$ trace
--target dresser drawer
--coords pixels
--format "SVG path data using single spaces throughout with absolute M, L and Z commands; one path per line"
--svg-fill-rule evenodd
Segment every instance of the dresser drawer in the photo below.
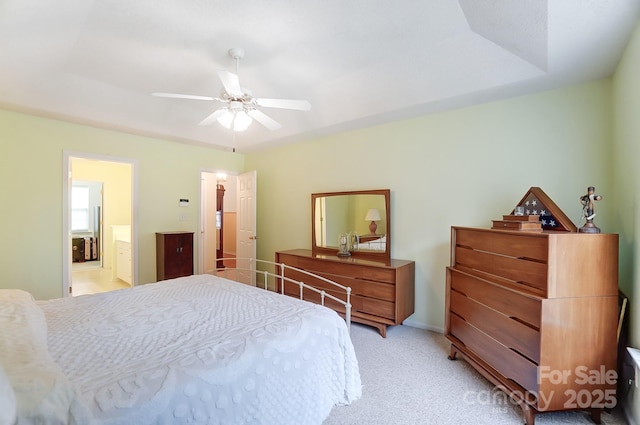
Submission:
M 540 360 L 540 332 L 514 319 L 489 308 L 464 295 L 452 290 L 450 294 L 450 311 L 461 317 L 468 323 L 485 333 L 503 345 L 519 353 L 538 364 Z
M 510 257 L 471 249 L 464 247 L 455 247 L 456 265 L 479 271 L 510 280 L 525 287 L 529 287 L 543 294 L 547 294 L 547 264 L 522 258 Z
M 453 251 L 452 266 L 460 266 L 479 271 L 510 280 L 525 287 L 531 288 L 535 292 L 545 296 L 548 291 L 548 263 L 549 241 L 546 234 L 535 234 L 529 235 L 524 232 L 489 231 L 480 229 L 457 228 L 453 227 L 452 233 Z
M 279 253 L 279 262 L 285 263 L 289 266 L 298 268 L 320 274 L 331 274 L 335 276 L 342 276 L 392 284 L 396 283 L 396 269 L 356 264 L 341 261 L 321 260 Z
M 352 294 L 351 299 L 352 311 L 380 317 L 387 319 L 393 322 L 395 319 L 395 303 L 387 301 L 370 298 Z M 300 290 L 298 285 L 290 282 L 285 282 L 285 294 L 298 298 L 300 295 Z M 303 288 L 303 299 L 319 303 L 321 295 L 315 291 L 307 288 Z M 340 312 L 344 312 L 344 307 L 338 303 L 328 298 L 325 298 L 325 305 Z M 320 285 L 312 285 L 319 289 L 324 289 L 326 293 L 343 300 L 345 296 L 337 291 L 326 288 L 319 288 Z
M 546 263 L 548 259 L 548 237 L 544 234 L 536 234 L 528 235 L 524 232 L 512 233 L 501 231 L 488 231 L 480 229 L 458 228 L 453 227 L 453 241 L 456 245 L 470 248 L 475 250 L 518 258 L 525 258 Z
M 319 275 L 347 287 L 352 288 L 352 295 L 359 295 L 392 302 L 395 301 L 395 293 L 396 289 L 395 285 L 362 279 L 358 279 L 318 272 L 315 272 Z M 309 276 L 303 273 L 292 270 L 286 270 L 286 277 L 290 278 L 321 289 L 335 289 L 335 287 L 326 282 Z
M 474 353 L 508 379 L 513 380 L 528 391 L 537 392 L 538 387 L 537 378 L 537 365 L 514 351 L 503 345 L 483 332 L 473 326 L 460 317 L 455 314 L 450 314 L 450 334 L 464 344 L 466 348 Z
M 503 287 L 497 284 L 473 275 L 451 268 L 447 268 L 447 276 L 451 289 L 456 291 L 487 306 L 492 309 L 497 311 L 504 315 L 529 325 L 536 329 L 540 329 L 542 305 L 541 299 L 527 296 Z

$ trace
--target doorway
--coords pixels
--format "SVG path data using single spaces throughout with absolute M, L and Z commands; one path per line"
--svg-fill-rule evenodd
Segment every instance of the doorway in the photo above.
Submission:
M 220 262 L 218 258 L 255 258 L 256 254 L 256 205 L 255 201 L 256 175 L 255 171 L 250 172 L 239 175 L 232 175 L 222 171 L 201 171 L 201 205 L 200 220 L 199 257 L 200 273 L 215 274 L 218 267 L 236 267 L 250 268 L 251 264 L 232 264 L 227 261 Z M 253 279 L 248 278 L 253 274 L 248 274 L 247 278 L 239 277 L 244 282 L 252 285 Z
M 236 229 L 237 225 L 236 196 L 236 176 L 222 171 L 201 171 L 201 200 L 200 241 L 200 273 L 215 274 L 217 268 L 236 266 L 228 262 L 220 261 L 221 258 L 236 258 Z
M 135 161 L 91 154 L 65 152 L 64 158 L 65 180 L 63 187 L 63 234 L 68 236 L 63 239 L 63 294 L 73 296 L 131 287 L 135 284 L 137 273 L 137 253 L 135 217 L 134 213 L 137 196 L 135 192 Z M 87 203 L 84 194 L 90 199 Z

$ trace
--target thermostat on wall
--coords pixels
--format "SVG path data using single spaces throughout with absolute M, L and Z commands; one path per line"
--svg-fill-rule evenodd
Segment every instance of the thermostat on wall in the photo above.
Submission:
M 189 199 L 180 199 L 179 202 L 179 206 L 183 207 L 187 207 L 189 204 Z

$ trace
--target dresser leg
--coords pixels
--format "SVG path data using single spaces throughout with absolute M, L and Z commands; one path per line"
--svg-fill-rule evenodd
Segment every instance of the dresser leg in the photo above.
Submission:
M 383 324 L 381 324 L 375 327 L 379 328 L 378 329 L 380 333 L 383 338 L 386 338 L 386 334 L 387 326 Z
M 521 407 L 523 411 L 525 419 L 525 425 L 534 425 L 535 421 L 535 415 L 536 411 L 527 404 L 522 402 Z
M 455 360 L 457 359 L 456 355 L 457 356 L 458 351 L 456 347 L 452 345 L 451 345 L 450 349 L 450 353 L 448 357 L 449 360 Z

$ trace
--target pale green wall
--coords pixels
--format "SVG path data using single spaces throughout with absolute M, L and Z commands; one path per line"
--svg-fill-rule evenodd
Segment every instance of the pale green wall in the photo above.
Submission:
M 640 82 L 638 78 L 640 74 L 640 26 L 638 26 L 613 79 L 614 152 L 614 189 L 616 204 L 616 230 L 620 233 L 622 250 L 620 288 L 626 292 L 630 300 L 632 317 L 632 340 L 636 346 L 640 345 L 640 326 L 634 325 L 640 322 L 640 308 L 636 308 L 640 302 L 640 293 L 638 289 L 640 278 L 638 265 L 640 252 L 637 245 L 640 237 L 640 169 L 637 164 L 640 159 Z
M 242 155 L 108 131 L 0 110 L 1 164 L 3 183 L 2 229 L 6 242 L 0 252 L 0 287 L 23 287 L 42 299 L 61 295 L 62 156 L 64 150 L 106 155 L 137 160 L 139 192 L 139 283 L 155 280 L 154 232 L 170 230 L 197 231 L 199 210 L 199 172 L 201 168 L 237 171 L 258 170 L 258 257 L 271 260 L 276 250 L 310 246 L 310 194 L 314 192 L 390 188 L 392 192 L 392 216 L 393 258 L 416 260 L 416 312 L 410 319 L 411 323 L 441 330 L 444 316 L 444 269 L 449 260 L 450 225 L 489 226 L 491 220 L 509 212 L 530 186 L 540 186 L 576 222 L 580 216 L 579 196 L 592 184 L 605 198 L 599 203 L 596 223 L 605 231 L 611 231 L 612 197 L 610 134 L 610 80 L 604 81 L 442 113 L 245 155 L 246 167 Z M 188 222 L 179 222 L 178 198 L 191 198 Z M 35 258 L 40 267 L 32 267 Z
M 615 166 L 613 175 L 616 210 L 616 230 L 620 235 L 621 244 L 620 269 L 620 286 L 629 298 L 630 345 L 640 349 L 640 269 L 638 265 L 640 261 L 640 251 L 638 244 L 640 237 L 640 171 L 638 164 L 640 157 L 640 82 L 638 78 L 640 74 L 640 25 L 638 25 L 621 61 L 613 79 L 613 119 L 614 141 L 613 145 Z M 627 414 L 634 418 L 631 423 L 640 422 L 640 392 L 632 384 L 625 404 Z M 632 372 L 628 371 L 629 375 L 623 378 L 638 379 Z
M 258 258 L 272 259 L 276 250 L 311 247 L 310 193 L 319 192 L 391 188 L 391 211 L 392 257 L 416 261 L 416 311 L 407 323 L 442 330 L 444 321 L 445 268 L 449 262 L 450 227 L 454 225 L 490 227 L 491 221 L 509 213 L 531 186 L 540 186 L 575 223 L 581 218 L 580 196 L 586 193 L 587 186 L 594 185 L 604 198 L 597 206 L 596 224 L 606 231 L 612 231 L 612 210 L 610 80 L 603 81 L 388 124 L 246 155 L 246 168 L 258 171 Z
M 201 147 L 137 136 L 0 110 L 0 197 L 3 201 L 0 216 L 0 232 L 3 242 L 0 246 L 0 288 L 20 288 L 30 291 L 38 299 L 62 296 L 62 208 L 63 151 L 83 152 L 136 161 L 138 189 L 137 217 L 138 221 L 139 283 L 155 282 L 155 232 L 177 230 L 195 231 L 197 235 L 200 203 L 200 170 L 205 169 L 220 169 L 236 172 L 243 171 L 244 159 L 242 155 Z M 189 198 L 191 205 L 185 209 L 178 206 L 179 198 Z M 187 212 L 188 219 L 182 222 L 178 220 L 182 212 Z

